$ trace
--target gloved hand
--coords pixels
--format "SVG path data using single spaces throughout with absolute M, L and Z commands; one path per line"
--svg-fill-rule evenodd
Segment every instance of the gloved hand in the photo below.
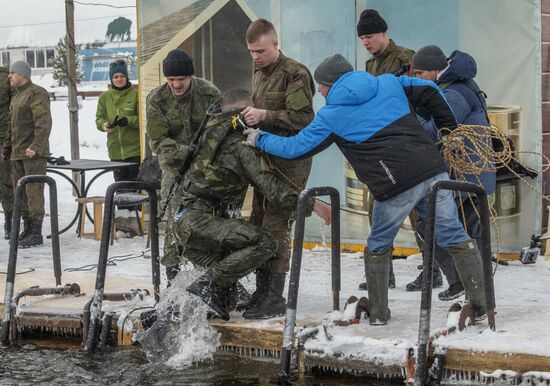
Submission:
M 260 131 L 259 129 L 255 129 L 249 128 L 250 129 L 243 130 L 243 132 L 247 137 L 245 141 L 242 141 L 242 143 L 253 147 L 256 147 L 256 140 L 258 135 Z
M 115 125 L 114 123 L 113 126 L 117 126 L 124 127 L 128 125 L 128 119 L 126 117 L 122 117 L 115 121 Z

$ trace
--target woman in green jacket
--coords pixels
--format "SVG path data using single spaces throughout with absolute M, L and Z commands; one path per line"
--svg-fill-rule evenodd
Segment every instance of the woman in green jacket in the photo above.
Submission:
M 100 95 L 96 115 L 96 123 L 98 130 L 107 133 L 107 142 L 109 158 L 113 161 L 133 162 L 137 166 L 128 168 L 114 169 L 114 181 L 131 181 L 136 179 L 138 172 L 140 160 L 140 136 L 139 123 L 138 92 L 132 86 L 128 79 L 127 64 L 121 59 L 110 64 L 110 70 L 111 88 Z

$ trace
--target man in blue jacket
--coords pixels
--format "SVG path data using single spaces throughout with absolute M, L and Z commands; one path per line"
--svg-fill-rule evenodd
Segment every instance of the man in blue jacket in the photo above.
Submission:
M 369 299 L 369 323 L 373 325 L 385 325 L 389 319 L 388 294 L 389 264 L 392 257 L 392 245 L 401 224 L 414 207 L 422 218 L 426 212 L 426 194 L 429 187 L 434 181 L 448 179 L 445 163 L 437 148 L 429 138 L 409 106 L 421 108 L 432 116 L 437 127 L 456 128 L 456 121 L 452 112 L 438 87 L 432 82 L 406 76 L 398 78 L 390 74 L 375 77 L 363 71 L 354 71 L 350 63 L 342 55 L 336 54 L 324 60 L 315 70 L 314 79 L 319 83 L 318 90 L 326 98 L 326 104 L 317 114 L 312 122 L 293 137 L 281 137 L 258 130 L 249 130 L 247 143 L 271 154 L 291 159 L 310 156 L 323 150 L 333 143 L 337 145 L 353 167 L 359 180 L 365 183 L 374 196 L 373 223 L 364 253 Z M 468 236 L 458 218 L 457 207 L 449 190 L 438 193 L 435 234 L 437 244 L 448 248 L 463 279 L 470 300 L 478 317 L 486 313 L 481 257 L 475 241 Z
M 439 46 L 432 45 L 421 48 L 412 58 L 412 72 L 415 77 L 435 82 L 442 89 L 446 99 L 452 109 L 459 124 L 489 126 L 486 110 L 485 95 L 474 80 L 477 73 L 477 66 L 473 57 L 466 53 L 459 51 L 454 51 L 448 59 Z M 449 284 L 449 288 L 438 294 L 440 300 L 448 301 L 460 297 L 464 292 L 464 287 L 454 266 L 450 255 L 446 249 L 436 246 L 435 255 L 435 260 L 445 275 Z M 465 193 L 454 198 L 459 209 L 460 219 L 470 236 L 479 242 L 481 236 L 480 229 L 480 222 L 477 210 L 477 197 Z M 451 178 L 462 179 L 482 186 L 488 195 L 494 194 L 496 185 L 496 171 L 485 171 L 478 174 L 465 174 L 461 176 L 452 175 Z M 441 136 L 431 118 L 418 110 L 421 122 L 434 142 L 441 141 Z M 407 285 L 407 291 L 421 291 L 421 275 L 415 280 Z M 479 156 L 473 152 L 466 157 L 472 162 L 479 162 Z M 419 230 L 423 230 L 424 226 L 422 220 L 416 223 Z M 484 139 L 487 145 L 491 144 L 491 138 L 485 135 Z M 475 146 L 466 146 L 472 150 Z

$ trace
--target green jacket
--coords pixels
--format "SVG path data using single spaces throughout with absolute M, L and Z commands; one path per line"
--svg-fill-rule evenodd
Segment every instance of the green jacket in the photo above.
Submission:
M 195 132 L 200 125 L 209 105 L 219 99 L 221 93 L 215 85 L 210 82 L 198 77 L 192 77 L 190 89 L 186 95 L 180 96 L 174 96 L 166 83 L 152 91 L 147 98 L 147 121 L 146 130 L 150 140 L 151 148 L 158 156 L 161 167 L 177 169 Z
M 412 57 L 414 55 L 414 51 L 410 49 L 396 45 L 391 38 L 388 47 L 383 52 L 371 57 L 366 63 L 366 71 L 372 75 L 377 76 L 388 73 L 392 73 L 400 69 L 403 65 L 411 63 Z
M 26 149 L 29 148 L 37 153 L 35 157 L 47 157 L 50 155 L 49 146 L 49 137 L 52 126 L 52 121 L 50 109 L 50 100 L 47 91 L 41 87 L 29 81 L 24 85 L 15 89 L 15 93 L 12 97 L 10 105 L 10 115 L 8 131 L 3 147 L 4 154 L 11 152 L 11 160 L 19 160 L 28 159 L 25 153 Z
M 105 122 L 113 123 L 116 118 L 126 117 L 128 121 L 128 125 L 123 127 L 117 125 L 112 132 L 107 134 L 107 143 L 109 158 L 112 160 L 125 160 L 131 157 L 140 156 L 140 141 L 138 91 L 131 87 L 123 90 L 111 89 L 102 93 L 99 97 L 96 114 L 96 123 L 98 130 L 103 131 L 103 126 Z
M 11 91 L 8 76 L 9 71 L 7 67 L 0 67 L 0 143 L 5 138 L 8 129 L 9 119 L 9 110 L 11 95 Z
M 310 72 L 304 65 L 286 56 L 280 51 L 277 61 L 269 66 L 255 69 L 252 81 L 253 99 L 254 107 L 267 110 L 267 118 L 258 125 L 260 129 L 282 136 L 288 136 L 300 130 L 309 124 L 313 119 L 314 113 L 312 100 L 315 88 Z
M 280 180 L 269 167 L 259 151 L 242 143 L 245 138 L 240 127 L 232 128 L 231 117 L 239 112 L 235 111 L 231 113 L 223 113 L 212 117 L 206 130 L 201 137 L 197 153 L 184 179 L 184 185 L 192 186 L 183 196 L 183 205 L 189 207 L 206 204 L 211 207 L 215 207 L 215 202 L 220 199 L 226 207 L 240 209 L 242 205 L 249 184 L 264 195 L 269 202 L 281 209 L 293 209 L 296 205 L 299 192 L 290 187 Z

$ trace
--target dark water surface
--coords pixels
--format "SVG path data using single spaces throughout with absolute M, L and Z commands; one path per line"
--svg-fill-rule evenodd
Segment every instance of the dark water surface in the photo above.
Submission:
M 141 350 L 136 348 L 110 349 L 99 351 L 91 358 L 83 350 L 74 348 L 66 350 L 40 348 L 32 345 L 25 345 L 17 347 L 0 347 L 0 385 L 7 385 L 55 385 L 78 384 L 107 385 L 196 385 L 200 386 L 221 385 L 277 385 L 278 361 L 249 359 L 226 354 L 217 354 L 212 362 L 201 363 L 182 369 L 176 369 L 160 364 L 150 364 Z M 293 384 L 300 385 L 354 385 L 385 386 L 391 383 L 348 376 L 322 375 L 306 375 L 304 379 Z M 403 384 L 399 382 L 392 384 Z

